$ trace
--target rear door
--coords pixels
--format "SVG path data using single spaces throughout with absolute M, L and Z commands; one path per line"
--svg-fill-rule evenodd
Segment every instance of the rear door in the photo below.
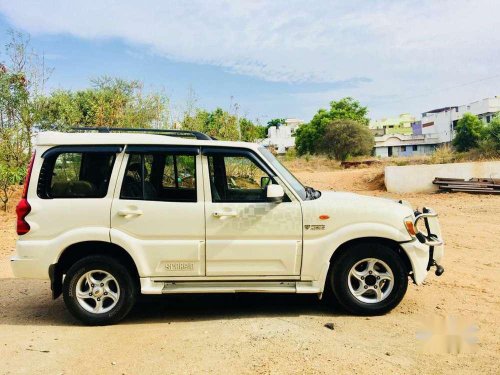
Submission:
M 205 233 L 203 183 L 199 147 L 127 146 L 126 157 L 123 163 L 111 211 L 111 240 L 130 251 L 138 264 L 143 277 L 167 276 L 205 276 Z

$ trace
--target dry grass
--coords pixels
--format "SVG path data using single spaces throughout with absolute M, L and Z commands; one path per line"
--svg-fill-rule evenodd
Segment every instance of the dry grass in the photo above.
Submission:
M 340 162 L 334 159 L 331 159 L 324 156 L 311 156 L 307 156 L 299 157 L 291 157 L 283 156 L 278 158 L 289 170 L 294 171 L 306 171 L 310 172 L 321 171 L 327 171 L 343 169 L 340 166 Z

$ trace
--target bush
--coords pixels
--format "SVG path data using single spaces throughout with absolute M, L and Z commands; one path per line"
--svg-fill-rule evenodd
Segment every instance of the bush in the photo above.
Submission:
M 487 147 L 490 151 L 493 150 L 500 153 L 500 114 L 497 114 L 488 126 L 485 127 L 484 134 L 484 140 L 486 144 L 479 147 Z
M 13 193 L 15 192 L 16 188 L 15 186 L 21 182 L 24 177 L 25 172 L 24 168 L 12 166 L 8 166 L 8 165 L 0 161 L 0 201 L 2 204 L 2 208 L 5 212 L 7 209 L 7 204 Z
M 446 144 L 442 146 L 437 148 L 431 156 L 431 160 L 430 160 L 432 164 L 440 164 L 449 163 L 454 161 L 456 156 L 452 148 Z
M 326 126 L 324 135 L 322 139 L 319 143 L 319 151 L 331 157 L 335 157 L 337 160 L 344 161 L 351 156 L 370 155 L 374 145 L 374 137 L 370 130 L 365 125 L 353 120 L 334 120 Z

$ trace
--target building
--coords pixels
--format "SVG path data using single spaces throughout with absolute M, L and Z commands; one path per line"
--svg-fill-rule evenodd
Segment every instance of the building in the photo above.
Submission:
M 376 135 L 389 134 L 412 134 L 412 123 L 416 121 L 415 117 L 408 113 L 404 113 L 397 117 L 389 118 L 383 118 L 378 120 L 370 121 L 369 127 Z
M 420 121 L 411 120 L 409 124 L 410 131 L 408 134 L 406 122 L 402 127 L 406 129 L 397 134 L 393 132 L 395 128 L 387 128 L 393 120 L 385 119 L 374 122 L 369 126 L 375 134 L 375 147 L 374 154 L 381 157 L 418 155 L 432 153 L 438 146 L 451 142 L 455 135 L 455 128 L 458 122 L 465 113 L 472 113 L 486 123 L 489 123 L 496 114 L 500 112 L 500 96 L 491 97 L 465 105 L 439 108 L 422 113 L 422 117 Z M 411 116 L 406 117 L 409 121 Z
M 289 127 L 292 135 L 293 135 L 298 127 L 304 123 L 304 121 L 299 119 L 293 118 L 288 118 L 290 119 L 285 119 L 285 126 Z
M 440 108 L 425 112 L 422 115 L 422 134 L 438 134 L 440 143 L 446 143 L 451 142 L 455 134 L 455 128 L 458 122 L 463 116 L 466 113 L 472 113 L 486 123 L 489 123 L 495 114 L 500 112 L 500 96 L 496 96 L 492 98 L 488 98 L 465 105 Z
M 265 139 L 260 143 L 267 147 L 272 148 L 279 154 L 284 154 L 290 148 L 295 146 L 295 133 L 298 127 L 305 122 L 299 119 L 291 118 L 285 120 L 285 124 L 278 127 L 272 126 L 268 128 L 268 138 Z
M 438 139 L 436 135 L 410 134 L 386 134 L 381 136 L 375 137 L 376 144 L 374 150 L 375 156 L 383 157 L 402 156 L 425 155 L 433 152 L 436 148 L 438 144 Z

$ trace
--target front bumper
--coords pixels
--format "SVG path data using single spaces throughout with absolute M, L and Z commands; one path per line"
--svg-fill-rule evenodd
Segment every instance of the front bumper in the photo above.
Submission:
M 444 242 L 442 238 L 441 231 L 436 212 L 430 208 L 423 207 L 423 212 L 415 212 L 414 228 L 417 230 L 416 239 L 410 242 L 400 244 L 408 255 L 412 264 L 414 281 L 418 285 L 422 283 L 431 267 L 436 267 L 436 275 L 440 276 L 444 272 L 444 268 L 439 265 L 444 255 Z M 420 221 L 424 221 L 425 231 L 419 231 L 418 226 Z

